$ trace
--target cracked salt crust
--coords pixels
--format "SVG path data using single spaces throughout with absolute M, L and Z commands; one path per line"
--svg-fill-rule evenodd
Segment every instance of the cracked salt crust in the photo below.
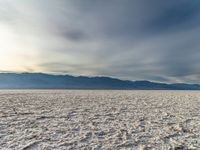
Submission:
M 147 150 L 156 149 L 200 149 L 200 91 L 140 91 L 82 90 L 2 90 L 0 93 L 0 149 L 5 150 L 52 150 L 57 149 L 61 150 L 72 149 L 94 149 L 98 150 L 103 149 L 128 149 L 132 150 L 143 149 Z

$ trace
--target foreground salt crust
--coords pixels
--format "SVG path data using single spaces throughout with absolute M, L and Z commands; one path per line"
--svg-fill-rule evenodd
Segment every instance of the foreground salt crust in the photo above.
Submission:
M 135 91 L 87 90 L 18 90 L 10 91 L 2 90 L 0 93 L 0 149 L 32 150 L 37 149 L 45 150 L 58 149 L 62 150 L 71 149 L 143 149 L 147 150 L 154 149 L 200 149 L 200 92 L 196 91 Z

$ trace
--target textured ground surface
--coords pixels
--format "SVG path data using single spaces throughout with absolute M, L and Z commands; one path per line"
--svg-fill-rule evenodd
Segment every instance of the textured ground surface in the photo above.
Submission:
M 71 149 L 142 149 L 148 150 L 153 149 L 200 149 L 200 92 L 196 91 L 112 91 L 66 90 L 44 90 L 10 91 L 2 90 L 0 93 L 0 149 L 32 150 L 37 149 L 45 150 L 58 149 L 62 150 Z

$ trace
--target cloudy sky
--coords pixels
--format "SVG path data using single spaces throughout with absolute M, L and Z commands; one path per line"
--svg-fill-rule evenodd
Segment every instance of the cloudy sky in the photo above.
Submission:
M 177 82 L 200 83 L 200 0 L 0 0 L 0 71 L 35 72 L 45 72 L 60 73 L 80 75 L 100 75 L 117 77 L 122 79 L 141 80 L 148 80 L 162 82 Z

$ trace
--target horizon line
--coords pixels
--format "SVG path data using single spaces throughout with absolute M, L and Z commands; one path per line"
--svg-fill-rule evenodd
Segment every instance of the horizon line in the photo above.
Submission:
M 113 79 L 117 79 L 123 81 L 129 81 L 134 82 L 141 81 L 145 81 L 154 83 L 165 84 L 171 85 L 172 84 L 185 84 L 196 85 L 200 85 L 199 83 L 195 83 L 179 82 L 163 82 L 159 81 L 151 80 L 144 79 L 138 80 L 123 79 L 118 77 L 113 76 L 101 75 L 89 75 L 83 74 L 83 75 L 81 74 L 77 75 L 79 74 L 66 73 L 58 72 L 60 73 L 56 72 L 42 72 L 38 71 L 36 72 L 20 71 L 0 71 L 0 74 L 6 73 L 15 74 L 42 74 L 56 76 L 66 76 L 81 77 L 95 78 L 96 77 L 105 77 Z

